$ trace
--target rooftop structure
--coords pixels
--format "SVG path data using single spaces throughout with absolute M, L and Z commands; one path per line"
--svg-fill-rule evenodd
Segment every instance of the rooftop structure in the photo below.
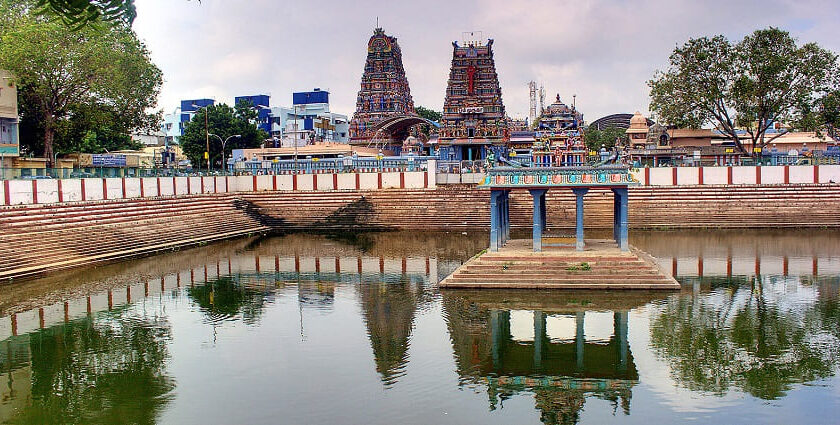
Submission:
M 366 144 L 375 137 L 378 129 L 377 124 L 390 118 L 408 115 L 416 115 L 408 83 L 402 61 L 401 50 L 396 38 L 385 34 L 382 28 L 376 28 L 368 43 L 366 60 L 356 104 L 356 110 L 350 123 L 349 130 L 351 143 Z M 394 136 L 395 141 L 400 142 L 408 136 L 407 127 Z
M 14 82 L 12 78 L 12 74 L 4 70 L 0 70 L 0 153 L 4 156 L 19 156 L 18 112 L 17 90 Z

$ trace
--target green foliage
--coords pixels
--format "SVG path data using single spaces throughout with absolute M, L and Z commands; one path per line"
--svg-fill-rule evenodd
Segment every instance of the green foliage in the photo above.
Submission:
M 567 271 L 590 271 L 591 269 L 591 265 L 587 262 L 583 262 L 577 265 L 571 265 L 566 268 Z
M 774 139 L 765 137 L 766 132 L 774 122 L 796 122 L 815 108 L 819 98 L 837 87 L 839 73 L 837 55 L 812 43 L 797 46 L 796 41 L 786 32 L 773 27 L 756 31 L 735 45 L 721 35 L 710 38 L 704 37 L 690 40 L 671 54 L 669 70 L 662 72 L 658 71 L 649 82 L 651 102 L 650 107 L 658 121 L 671 126 L 694 128 L 707 124 L 715 125 L 731 138 L 740 151 L 745 151 L 735 130 L 744 129 L 755 146 L 763 147 Z
M 155 106 L 162 81 L 162 73 L 151 61 L 148 50 L 130 29 L 121 24 L 105 25 L 95 28 L 89 26 L 73 31 L 61 23 L 42 19 L 27 12 L 13 22 L 3 22 L 3 41 L 0 45 L 0 68 L 7 69 L 15 75 L 18 88 L 21 117 L 21 148 L 51 159 L 53 151 L 64 152 L 77 151 L 82 144 L 79 139 L 93 130 L 97 135 L 97 149 L 124 148 L 130 146 L 127 137 L 134 130 L 156 128 L 160 117 L 146 112 Z M 6 3 L 0 3 L 0 13 L 10 10 Z
M 416 106 L 415 109 L 416 113 L 420 116 L 431 121 L 438 122 L 443 118 L 441 113 L 425 107 L 421 106 Z
M 225 140 L 234 135 L 241 135 L 241 138 L 232 138 L 225 144 L 225 157 L 229 159 L 232 149 L 253 148 L 259 147 L 269 136 L 266 132 L 258 128 L 255 121 L 257 114 L 247 103 L 240 102 L 235 109 L 225 104 L 212 105 L 198 110 L 193 116 L 192 120 L 186 123 L 183 136 L 178 140 L 185 155 L 191 160 L 195 167 L 205 164 L 204 154 L 208 140 L 206 133 L 209 133 L 210 157 L 211 163 L 218 167 L 222 165 L 221 144 L 219 138 Z M 207 124 L 207 130 L 205 133 L 205 113 Z M 211 135 L 218 135 L 218 139 Z
M 621 143 L 627 143 L 627 137 L 624 129 L 616 127 L 607 127 L 606 129 L 600 130 L 593 128 L 586 130 L 584 138 L 584 141 L 588 149 L 598 151 L 603 146 L 609 150 L 615 146 L 617 140 Z
M 35 0 L 35 4 L 41 14 L 57 16 L 65 25 L 78 30 L 88 24 L 105 21 L 116 21 L 131 25 L 136 16 L 136 9 L 133 0 Z

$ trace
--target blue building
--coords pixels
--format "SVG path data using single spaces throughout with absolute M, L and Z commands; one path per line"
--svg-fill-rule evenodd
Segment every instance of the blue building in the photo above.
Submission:
M 258 95 L 240 96 L 235 97 L 234 104 L 237 105 L 244 101 L 250 104 L 258 113 L 257 122 L 257 126 L 268 134 L 271 134 L 271 119 L 270 96 L 263 94 Z

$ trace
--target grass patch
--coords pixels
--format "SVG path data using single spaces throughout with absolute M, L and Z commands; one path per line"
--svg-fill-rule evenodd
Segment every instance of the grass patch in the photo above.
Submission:
M 584 262 L 575 265 L 571 265 L 566 268 L 567 271 L 589 271 L 591 270 L 591 266 L 588 262 Z

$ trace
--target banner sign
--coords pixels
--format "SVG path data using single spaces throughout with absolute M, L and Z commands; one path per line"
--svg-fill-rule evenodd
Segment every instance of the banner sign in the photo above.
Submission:
M 97 167 L 126 167 L 126 156 L 117 154 L 92 154 L 92 166 Z
M 464 107 L 460 108 L 459 112 L 463 114 L 479 114 L 484 112 L 484 107 L 479 106 L 477 107 Z

